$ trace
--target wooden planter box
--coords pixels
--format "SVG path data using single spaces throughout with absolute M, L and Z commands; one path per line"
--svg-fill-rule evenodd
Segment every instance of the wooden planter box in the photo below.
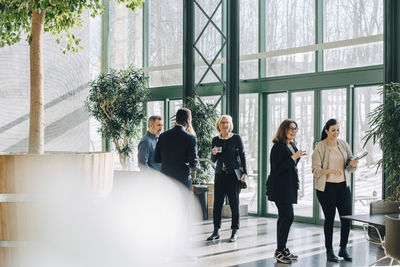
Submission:
M 23 154 L 0 154 L 0 242 L 0 266 L 19 266 L 19 264 L 12 259 L 24 248 L 18 248 L 23 244 L 30 239 L 29 226 L 29 204 L 28 200 L 32 194 L 40 194 L 41 190 L 45 190 L 54 189 L 54 193 L 63 192 L 62 184 L 65 180 L 79 186 L 86 187 L 93 192 L 105 195 L 111 192 L 113 183 L 113 154 L 100 152 L 95 153 L 53 152 L 48 152 L 43 155 Z

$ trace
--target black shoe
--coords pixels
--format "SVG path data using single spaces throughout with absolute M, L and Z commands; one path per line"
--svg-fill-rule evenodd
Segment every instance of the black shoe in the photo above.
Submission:
M 348 253 L 346 249 L 346 247 L 341 247 L 338 254 L 340 256 L 338 257 L 343 257 L 345 261 L 352 262 L 352 259 Z
M 292 260 L 297 260 L 298 258 L 298 256 L 291 253 L 289 249 L 287 248 L 285 248 L 283 252 L 285 255 L 286 256 L 290 258 Z
M 237 239 L 237 229 L 232 229 L 232 233 L 230 238 L 229 241 L 230 242 L 235 242 Z
M 289 264 L 291 263 L 291 259 L 287 256 L 285 255 L 284 251 L 280 251 L 276 250 L 274 255 L 274 259 L 278 260 L 276 261 L 282 263 Z
M 327 259 L 328 261 L 337 263 L 338 261 L 338 259 L 334 253 L 333 249 L 327 249 L 326 253 L 327 255 Z
M 213 233 L 207 238 L 207 241 L 210 241 L 215 240 L 220 238 L 219 229 L 214 229 Z

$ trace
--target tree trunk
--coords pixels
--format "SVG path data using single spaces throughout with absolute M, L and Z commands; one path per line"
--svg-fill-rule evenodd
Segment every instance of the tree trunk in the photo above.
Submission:
M 29 153 L 38 154 L 44 154 L 44 108 L 43 104 L 44 92 L 44 82 L 42 52 L 42 38 L 44 30 L 45 12 L 43 9 L 41 12 L 34 10 L 32 12 L 32 23 L 30 39 L 30 116 L 29 139 Z

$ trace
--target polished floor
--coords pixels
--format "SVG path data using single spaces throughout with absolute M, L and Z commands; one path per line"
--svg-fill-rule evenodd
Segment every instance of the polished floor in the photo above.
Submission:
M 211 220 L 206 221 L 195 224 L 190 240 L 190 247 L 186 252 L 191 256 L 188 259 L 171 263 L 171 265 L 178 266 L 239 266 L 243 267 L 262 266 L 287 266 L 287 264 L 278 264 L 273 258 L 273 254 L 276 247 L 276 219 L 272 218 L 261 218 L 250 216 L 241 218 L 241 227 L 238 233 L 238 240 L 234 243 L 229 243 L 228 240 L 230 236 L 230 219 L 224 219 L 221 229 L 221 239 L 217 241 L 205 241 L 207 237 L 211 234 L 213 228 Z M 358 230 L 352 229 L 350 235 L 348 249 L 353 258 L 353 263 L 344 261 L 340 259 L 339 263 L 331 263 L 326 261 L 324 242 L 323 227 L 318 225 L 299 223 L 293 223 L 287 245 L 293 253 L 299 255 L 299 261 L 294 261 L 289 265 L 296 266 L 367 266 L 383 256 L 384 254 L 383 250 L 365 240 L 362 230 Z M 334 247 L 337 254 L 340 229 L 334 228 Z M 386 260 L 379 263 L 378 266 L 382 266 L 389 265 L 390 261 Z

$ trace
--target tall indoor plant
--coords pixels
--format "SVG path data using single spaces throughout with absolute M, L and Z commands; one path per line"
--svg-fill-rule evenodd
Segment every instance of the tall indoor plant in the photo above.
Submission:
M 185 107 L 190 109 L 192 113 L 192 123 L 193 127 L 196 132 L 198 145 L 198 153 L 200 160 L 201 170 L 196 172 L 196 176 L 192 179 L 194 184 L 206 184 L 212 179 L 213 175 L 214 166 L 210 159 L 211 151 L 211 143 L 212 139 L 216 132 L 215 127 L 216 120 L 218 115 L 217 111 L 212 104 L 208 104 L 204 102 L 197 96 L 193 98 L 188 98 L 185 104 Z
M 102 136 L 112 140 L 119 155 L 121 165 L 123 169 L 127 169 L 127 162 L 131 155 L 133 150 L 133 139 L 140 136 L 142 123 L 146 118 L 145 102 L 149 99 L 150 94 L 150 90 L 146 85 L 146 79 L 142 70 L 136 70 L 132 65 L 127 68 L 119 71 L 112 69 L 109 72 L 100 74 L 97 78 L 91 81 L 89 94 L 86 101 L 86 106 L 91 116 L 92 116 L 102 124 L 99 130 Z
M 368 116 L 370 123 L 371 129 L 366 133 L 364 147 L 370 139 L 374 143 L 379 143 L 383 153 L 383 157 L 378 162 L 378 169 L 381 165 L 383 169 L 385 177 L 385 192 L 387 192 L 387 200 L 400 201 L 400 130 L 400 87 L 398 83 L 391 83 L 382 87 L 380 92 L 384 97 L 384 103 L 379 106 L 370 112 Z

